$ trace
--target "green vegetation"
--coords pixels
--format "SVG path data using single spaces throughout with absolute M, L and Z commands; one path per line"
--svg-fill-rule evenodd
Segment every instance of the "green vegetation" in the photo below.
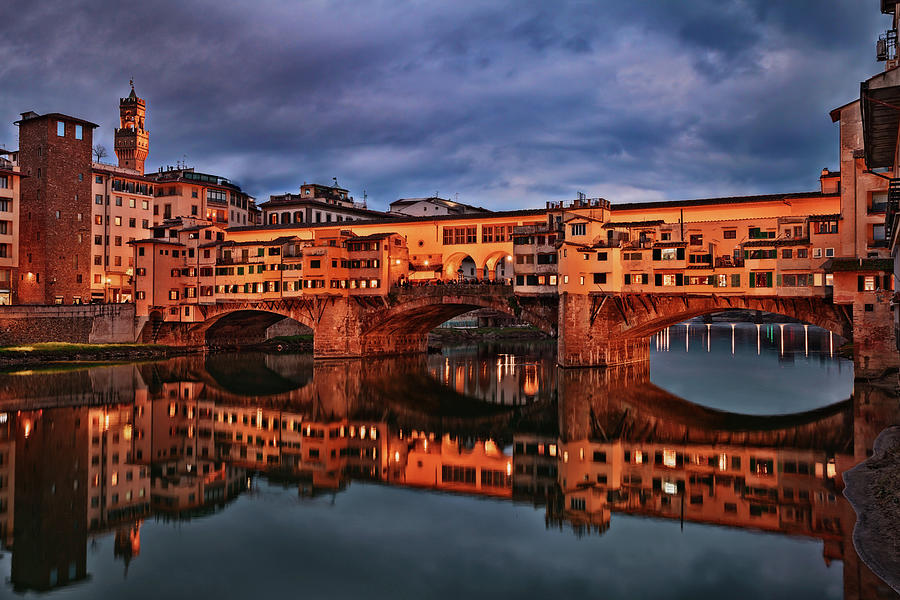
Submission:
M 167 350 L 168 346 L 157 344 L 80 344 L 60 342 L 40 342 L 26 345 L 0 347 L 0 357 L 21 356 L 41 356 L 54 357 L 81 354 L 93 354 L 124 353 L 142 351 L 149 351 L 158 352 Z

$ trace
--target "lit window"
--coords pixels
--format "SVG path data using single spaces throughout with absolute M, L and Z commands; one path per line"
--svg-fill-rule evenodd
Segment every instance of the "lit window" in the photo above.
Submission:
M 673 450 L 663 450 L 663 464 L 667 467 L 674 468 L 676 465 L 676 452 Z
M 864 291 L 875 291 L 875 276 L 865 276 L 864 281 Z

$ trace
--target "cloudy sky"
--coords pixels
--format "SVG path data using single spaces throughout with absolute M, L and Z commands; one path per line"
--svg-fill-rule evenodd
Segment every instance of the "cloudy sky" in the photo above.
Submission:
M 40 0 L 5 0 L 0 7 L 0 145 L 17 146 L 15 119 L 25 110 L 73 114 L 101 124 L 96 136 L 111 150 L 119 96 L 127 95 L 129 77 L 147 103 L 151 144 L 148 171 L 183 160 L 196 169 L 232 178 L 258 199 L 298 188 L 304 181 L 330 183 L 333 176 L 360 201 L 366 190 L 371 208 L 383 208 L 395 198 L 438 194 L 495 209 L 542 206 L 546 200 L 571 199 L 580 191 L 616 202 L 814 190 L 821 167 L 837 167 L 837 126 L 831 124 L 827 111 L 858 96 L 859 82 L 882 68 L 874 59 L 874 39 L 891 24 L 875 0 L 707 0 L 477 1 L 255 0 L 251 3 L 214 0 Z

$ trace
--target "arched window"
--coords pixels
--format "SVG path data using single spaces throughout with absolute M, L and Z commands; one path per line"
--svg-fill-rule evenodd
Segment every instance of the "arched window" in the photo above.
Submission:
M 295 212 L 294 213 L 294 223 L 302 223 L 303 221 L 303 215 L 302 211 L 297 211 Z

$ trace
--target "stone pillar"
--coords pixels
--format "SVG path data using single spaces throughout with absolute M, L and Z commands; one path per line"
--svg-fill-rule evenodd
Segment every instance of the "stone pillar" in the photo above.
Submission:
M 589 296 L 564 293 L 559 298 L 558 353 L 558 365 L 565 367 L 611 366 L 649 361 L 649 340 L 642 337 L 631 337 L 620 333 L 621 318 L 613 309 L 613 300 L 609 299 L 599 308 L 600 299 L 593 299 Z M 594 309 L 593 324 L 591 319 Z
M 360 317 L 360 307 L 352 303 L 348 297 L 322 299 L 326 304 L 320 312 L 320 316 L 314 331 L 314 358 L 335 358 L 358 357 L 363 355 L 361 343 L 362 324 Z
M 872 292 L 871 297 L 853 303 L 853 353 L 855 377 L 868 379 L 881 377 L 897 371 L 900 366 L 900 353 L 898 353 L 892 312 L 889 303 Z
M 368 318 L 366 309 L 349 298 L 329 299 L 315 328 L 314 339 L 314 358 L 340 358 L 425 352 L 428 333 L 408 332 L 364 334 Z

